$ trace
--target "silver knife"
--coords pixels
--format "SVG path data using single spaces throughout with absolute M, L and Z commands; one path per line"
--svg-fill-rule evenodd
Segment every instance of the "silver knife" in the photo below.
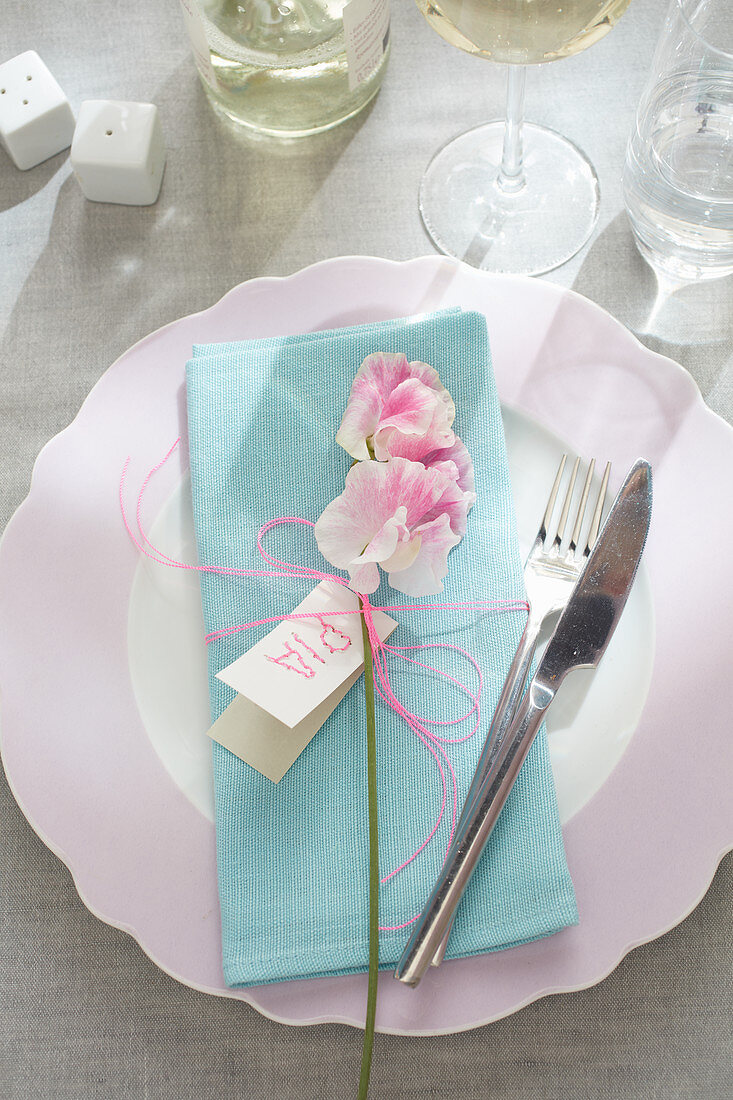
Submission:
M 651 516 L 652 493 L 650 464 L 640 459 L 632 467 L 612 507 L 570 599 L 560 617 L 535 674 L 505 736 L 505 740 L 473 803 L 473 810 L 458 831 L 449 854 L 397 966 L 394 977 L 407 985 L 416 986 L 424 975 L 450 923 L 457 906 L 551 702 L 567 673 L 578 668 L 596 667 L 605 652 L 627 600 L 645 544 Z

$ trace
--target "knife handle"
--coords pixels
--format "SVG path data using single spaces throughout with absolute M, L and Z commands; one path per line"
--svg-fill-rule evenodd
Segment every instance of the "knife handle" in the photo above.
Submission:
M 451 923 L 454 913 L 497 820 L 554 694 L 532 683 L 520 705 L 489 773 L 485 778 L 471 808 L 468 812 L 395 970 L 395 978 L 407 985 L 416 986 L 422 978 Z
M 515 713 L 527 680 L 544 616 L 534 614 L 530 605 L 529 614 L 521 637 L 507 674 L 475 771 L 460 814 L 451 852 L 484 781 L 491 768 Z M 431 966 L 439 966 L 444 958 L 452 926 L 451 922 L 431 962 Z

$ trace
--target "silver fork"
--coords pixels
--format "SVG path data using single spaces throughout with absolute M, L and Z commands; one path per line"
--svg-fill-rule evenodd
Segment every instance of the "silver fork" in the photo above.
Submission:
M 490 768 L 523 693 L 542 625 L 547 618 L 564 607 L 598 534 L 610 475 L 610 462 L 606 465 L 583 549 L 578 551 L 595 465 L 594 458 L 589 464 L 567 547 L 562 549 L 580 462 L 579 456 L 575 460 L 554 536 L 550 539 L 548 535 L 568 455 L 563 454 L 540 526 L 525 563 L 524 578 L 529 608 L 528 619 L 510 667 L 462 810 L 458 828 Z M 438 966 L 443 960 L 450 932 L 449 928 L 432 961 L 432 966 Z

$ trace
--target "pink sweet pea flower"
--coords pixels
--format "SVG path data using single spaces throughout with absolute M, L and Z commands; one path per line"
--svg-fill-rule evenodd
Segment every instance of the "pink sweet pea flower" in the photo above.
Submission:
M 460 541 L 460 535 L 451 526 L 451 515 L 456 516 L 465 530 L 466 495 L 455 479 L 440 469 L 399 457 L 385 462 L 363 462 L 352 467 L 347 476 L 343 493 L 328 505 L 315 524 L 315 534 L 321 553 L 331 564 L 349 571 L 352 589 L 364 593 L 374 592 L 379 584 L 379 565 L 388 574 L 390 584 L 399 591 L 412 596 L 427 596 L 442 591 L 442 579 L 446 576 L 448 552 Z
M 336 440 L 348 453 L 358 460 L 376 459 L 380 461 L 399 456 L 419 461 L 426 453 L 452 446 L 455 440 L 451 426 L 455 417 L 455 405 L 434 368 L 422 362 L 409 362 L 404 354 L 377 353 L 367 357 L 357 371 Z

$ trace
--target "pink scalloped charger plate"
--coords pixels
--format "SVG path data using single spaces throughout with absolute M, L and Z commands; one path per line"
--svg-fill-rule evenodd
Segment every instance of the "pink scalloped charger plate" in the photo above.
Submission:
M 193 989 L 244 999 L 271 1018 L 295 1025 L 331 1021 L 363 1026 L 365 976 L 303 981 L 232 991 L 223 986 L 208 754 L 204 655 L 195 577 L 142 560 L 122 525 L 117 488 L 127 455 L 138 482 L 181 433 L 185 442 L 150 487 L 145 509 L 158 542 L 177 557 L 193 550 L 185 441 L 184 367 L 193 344 L 303 332 L 458 306 L 486 314 L 505 422 L 520 530 L 531 536 L 560 448 L 613 462 L 617 483 L 636 457 L 648 458 L 654 471 L 654 515 L 635 600 L 595 680 L 560 703 L 550 740 L 570 869 L 577 892 L 581 923 L 550 938 L 492 955 L 446 963 L 412 990 L 381 974 L 377 1028 L 386 1032 L 420 1035 L 456 1032 L 497 1019 L 544 995 L 587 987 L 604 978 L 630 949 L 665 932 L 685 917 L 703 896 L 722 856 L 733 844 L 732 757 L 728 692 L 733 635 L 733 589 L 731 585 L 733 430 L 706 407 L 694 382 L 680 366 L 646 349 L 616 321 L 586 299 L 546 282 L 488 275 L 436 256 L 403 263 L 358 256 L 325 261 L 285 279 L 259 278 L 235 288 L 213 307 L 148 335 L 113 364 L 92 391 L 73 423 L 45 447 L 36 463 L 30 495 L 10 522 L 0 548 L 2 755 L 13 792 L 33 828 L 70 869 L 83 902 L 101 919 L 130 933 L 158 966 Z

